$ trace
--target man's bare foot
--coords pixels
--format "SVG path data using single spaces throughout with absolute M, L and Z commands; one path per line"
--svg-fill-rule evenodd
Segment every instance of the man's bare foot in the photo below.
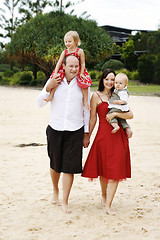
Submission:
M 115 133 L 121 128 L 119 126 L 115 127 L 111 132 L 111 133 Z
M 72 211 L 68 208 L 68 204 L 62 204 L 62 211 L 67 214 L 70 214 Z
M 126 129 L 125 127 L 125 130 L 127 134 L 128 138 L 131 138 L 133 134 L 133 132 L 131 128 L 127 127 Z

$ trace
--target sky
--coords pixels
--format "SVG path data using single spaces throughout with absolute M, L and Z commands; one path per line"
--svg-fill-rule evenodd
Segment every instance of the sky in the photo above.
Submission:
M 160 25 L 160 0 L 86 0 L 80 3 L 69 9 L 68 12 L 70 12 L 72 8 L 75 9 L 74 12 L 75 15 L 80 16 L 84 11 L 88 11 L 86 15 L 90 15 L 89 19 L 95 20 L 99 26 L 109 25 L 112 26 L 119 27 L 136 30 L 157 30 Z M 0 8 L 3 8 L 3 0 L 0 0 Z M 64 5 L 70 0 L 63 0 Z M 77 2 L 82 0 L 71 0 L 71 2 Z
M 96 20 L 99 26 L 107 25 L 119 27 L 136 30 L 158 30 L 160 23 L 160 0 L 86 0 L 83 2 L 78 4 L 73 8 L 75 9 L 74 13 L 79 16 L 83 11 L 87 11 L 88 14 L 91 15 L 89 19 Z M 64 3 L 68 1 L 63 0 Z M 77 0 L 74 1 L 77 2 Z

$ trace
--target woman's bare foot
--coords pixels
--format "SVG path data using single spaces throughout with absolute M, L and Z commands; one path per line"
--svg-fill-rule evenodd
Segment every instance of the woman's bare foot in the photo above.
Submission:
M 70 214 L 72 211 L 68 208 L 68 204 L 62 204 L 62 211 L 67 214 Z
M 106 203 L 106 196 L 102 196 L 101 202 L 102 202 L 103 207 L 105 207 Z
M 106 207 L 105 210 L 105 211 L 108 215 L 115 216 L 116 214 L 116 213 L 112 211 L 110 207 Z

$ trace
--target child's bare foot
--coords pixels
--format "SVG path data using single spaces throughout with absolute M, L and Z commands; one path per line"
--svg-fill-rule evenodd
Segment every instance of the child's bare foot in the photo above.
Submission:
M 120 128 L 117 124 L 117 127 L 113 127 L 115 128 L 110 132 L 112 133 L 116 133 Z
M 52 101 L 53 97 L 50 95 L 45 99 L 43 100 L 47 102 Z
M 62 211 L 67 214 L 70 214 L 72 211 L 68 208 L 68 204 L 64 204 L 63 202 L 62 207 Z
M 133 134 L 133 133 L 132 129 L 128 127 L 129 128 L 125 128 L 125 130 L 127 134 L 128 138 L 131 138 Z

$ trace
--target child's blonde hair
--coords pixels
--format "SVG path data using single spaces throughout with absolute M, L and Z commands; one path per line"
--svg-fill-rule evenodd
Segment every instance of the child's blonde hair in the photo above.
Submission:
M 68 36 L 72 36 L 75 42 L 76 46 L 80 45 L 81 44 L 78 32 L 76 31 L 70 31 L 66 33 L 64 37 L 64 42 L 65 40 L 65 38 Z
M 122 73 L 118 73 L 116 76 L 116 77 L 120 76 L 118 77 L 124 78 L 122 79 L 126 82 L 125 83 L 127 87 L 128 81 L 128 76 L 126 74 Z

